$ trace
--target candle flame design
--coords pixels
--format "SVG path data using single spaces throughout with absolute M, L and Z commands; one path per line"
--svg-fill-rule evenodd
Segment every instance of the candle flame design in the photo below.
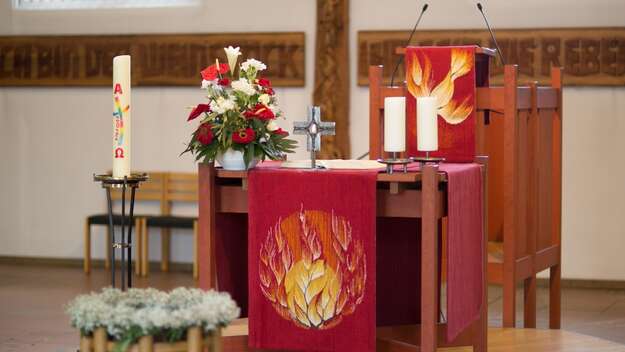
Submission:
M 351 224 L 345 219 L 332 213 L 321 211 L 306 211 L 302 208 L 298 213 L 293 213 L 283 220 L 279 219 L 273 227 L 269 229 L 265 242 L 261 245 L 259 267 L 260 287 L 263 294 L 270 302 L 280 316 L 305 329 L 329 329 L 339 324 L 345 316 L 352 314 L 364 299 L 366 278 L 366 258 L 362 242 L 353 236 Z
M 431 96 L 436 98 L 438 113 L 448 124 L 459 124 L 469 116 L 473 110 L 469 95 L 454 100 L 454 81 L 470 72 L 474 64 L 474 60 L 473 51 L 468 49 L 452 48 L 451 55 L 450 69 L 444 78 L 439 83 L 435 84 L 432 72 L 432 67 L 430 59 L 425 55 L 420 55 L 416 52 L 411 52 L 407 59 L 409 65 L 406 74 L 407 90 L 415 97 Z

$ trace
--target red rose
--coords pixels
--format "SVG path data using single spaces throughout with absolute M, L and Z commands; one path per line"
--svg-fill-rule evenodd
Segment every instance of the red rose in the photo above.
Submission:
M 274 95 L 275 93 L 275 91 L 270 87 L 268 87 L 264 89 L 264 92 L 269 95 Z
M 213 139 L 212 126 L 208 123 L 204 123 L 199 126 L 199 127 L 196 133 L 196 137 L 199 142 L 203 145 L 210 145 Z
M 272 132 L 275 134 L 286 136 L 290 135 L 289 134 L 288 132 L 283 130 L 284 129 L 279 128 L 276 130 Z
M 200 115 L 205 112 L 211 112 L 209 104 L 198 104 L 191 112 L 188 117 L 187 121 L 190 121 L 196 118 Z
M 248 110 L 244 112 L 244 116 L 249 119 L 252 118 L 256 118 L 260 120 L 265 121 L 270 120 L 275 118 L 273 111 L 263 104 L 259 103 L 258 103 L 250 110 Z
M 214 80 L 220 75 L 225 73 L 229 71 L 229 67 L 227 64 L 223 63 L 219 64 L 219 68 L 217 68 L 216 64 L 209 66 L 202 71 L 201 70 L 201 75 L 204 80 L 210 80 L 208 81 Z
M 260 78 L 259 80 L 258 78 L 258 83 L 261 87 L 266 88 L 270 88 L 271 86 L 271 81 L 265 78 Z
M 244 130 L 240 130 L 232 135 L 232 141 L 236 143 L 243 144 L 247 144 L 255 140 L 255 133 L 253 129 L 251 128 L 247 128 Z
M 218 84 L 222 86 L 228 86 L 230 84 L 230 80 L 227 78 L 223 78 L 218 80 Z

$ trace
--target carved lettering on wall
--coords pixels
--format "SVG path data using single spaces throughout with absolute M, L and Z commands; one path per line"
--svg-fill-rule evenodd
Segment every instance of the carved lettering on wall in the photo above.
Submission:
M 112 57 L 121 54 L 132 54 L 132 77 L 134 85 L 179 85 L 199 86 L 201 79 L 199 72 L 217 58 L 222 62 L 227 62 L 223 48 L 229 45 L 240 46 L 243 53 L 242 59 L 254 57 L 266 63 L 268 67 L 266 74 L 275 86 L 303 86 L 305 82 L 305 42 L 304 33 L 233 33 L 228 34 L 160 35 L 105 36 L 58 36 L 0 37 L 0 86 L 89 86 L 110 85 L 112 77 Z
M 508 64 L 519 64 L 520 79 L 525 80 L 537 80 L 542 83 L 548 83 L 551 66 L 564 66 L 564 83 L 568 85 L 606 86 L 625 85 L 625 28 L 580 28 L 578 29 L 548 29 L 496 30 L 497 40 Z M 409 31 L 359 31 L 358 36 L 358 85 L 368 85 L 368 65 L 385 65 L 384 74 L 389 84 L 391 71 L 398 57 L 395 52 L 396 48 L 404 45 Z M 487 30 L 444 30 L 442 31 L 418 31 L 413 38 L 412 45 L 426 46 L 431 45 L 453 45 L 474 44 L 494 48 Z M 503 68 L 498 59 L 493 59 L 491 67 L 492 82 L 496 84 L 501 83 Z M 399 77 L 404 77 L 403 65 L 397 73 Z

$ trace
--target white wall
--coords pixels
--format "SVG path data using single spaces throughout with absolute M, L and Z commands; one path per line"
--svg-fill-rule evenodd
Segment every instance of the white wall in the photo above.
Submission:
M 102 192 L 90 179 L 91 172 L 108 169 L 110 107 L 107 88 L 0 88 L 0 147 L 3 152 L 0 170 L 0 255 L 19 255 L 77 257 L 82 255 L 82 221 L 86 214 L 104 210 Z M 622 257 L 625 247 L 625 218 L 618 200 L 625 199 L 625 159 L 622 155 L 625 143 L 625 88 L 566 88 L 564 94 L 564 143 L 563 276 L 571 278 L 625 280 L 625 266 Z M 315 0 L 267 0 L 261 9 L 251 1 L 220 2 L 219 12 L 213 10 L 216 2 L 207 0 L 201 9 L 171 9 L 119 11 L 81 11 L 53 13 L 12 13 L 9 0 L 3 0 L 0 6 L 0 34 L 54 34 L 174 32 L 305 31 L 307 43 L 307 83 L 305 88 L 278 89 L 279 98 L 291 122 L 302 117 L 312 94 L 315 22 Z M 134 105 L 133 126 L 133 168 L 138 169 L 193 171 L 195 167 L 189 157 L 177 157 L 192 128 L 185 124 L 183 107 L 198 102 L 200 91 L 190 88 L 135 88 L 133 92 Z M 482 1 L 494 28 L 625 26 L 625 2 L 618 0 L 526 0 L 522 1 Z M 356 32 L 367 29 L 406 29 L 411 27 L 422 3 L 409 0 L 352 0 L 350 36 L 351 48 L 351 139 L 353 155 L 359 155 L 367 149 L 368 122 L 367 88 L 356 86 Z M 420 26 L 425 29 L 482 28 L 483 23 L 473 1 L 463 0 L 433 0 Z M 174 236 L 174 261 L 190 260 L 190 236 Z M 152 258 L 158 258 L 158 246 L 151 246 Z M 95 232 L 98 240 L 94 246 L 101 248 L 101 232 Z M 70 188 L 63 186 L 72 176 L 74 185 Z M 184 208 L 181 212 L 194 212 L 194 208 Z M 65 148 L 65 157 L 57 151 Z

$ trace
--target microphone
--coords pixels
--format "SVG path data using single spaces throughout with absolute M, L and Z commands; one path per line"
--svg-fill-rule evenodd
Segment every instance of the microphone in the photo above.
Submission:
M 502 52 L 496 40 L 494 33 L 491 28 L 488 21 L 486 16 L 483 10 L 483 6 L 479 1 L 477 4 L 478 11 L 479 10 L 483 17 L 487 27 L 498 53 L 499 58 L 501 62 L 505 67 L 506 63 L 502 54 Z
M 421 12 L 410 34 L 409 38 L 406 43 L 405 47 L 407 47 L 410 43 L 415 32 L 420 22 L 425 11 L 428 9 L 429 6 L 426 2 L 422 8 Z M 403 61 L 404 57 L 402 54 L 397 62 L 397 63 L 392 73 L 390 86 L 392 87 L 394 82 L 394 78 L 398 69 L 398 68 Z

